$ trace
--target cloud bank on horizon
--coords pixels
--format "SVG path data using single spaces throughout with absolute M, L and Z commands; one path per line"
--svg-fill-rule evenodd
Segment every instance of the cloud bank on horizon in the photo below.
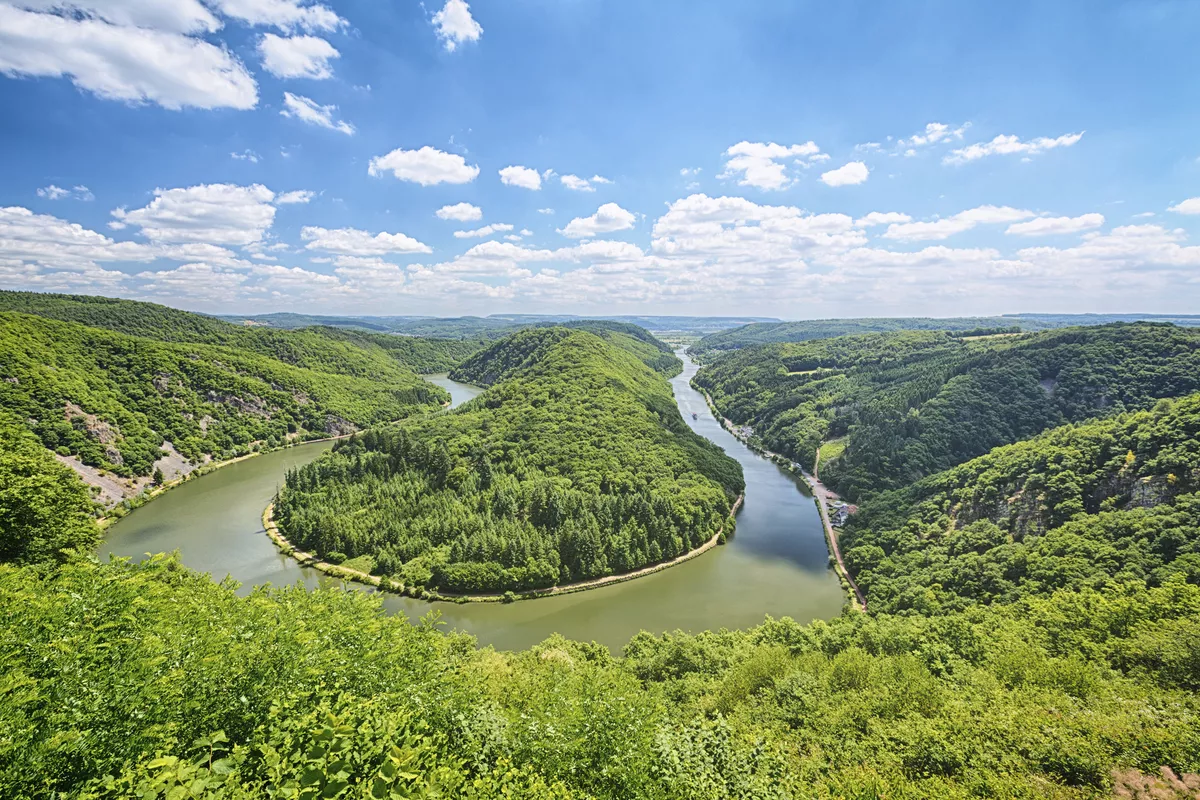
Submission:
M 723 2 L 640 4 L 583 0 L 562 6 L 447 0 L 409 7 L 344 0 L 0 0 L 0 90 L 10 124 L 2 131 L 6 180 L 0 187 L 0 288 L 116 295 L 203 310 L 456 314 L 500 311 L 746 313 L 792 317 L 980 314 L 1039 310 L 1179 312 L 1200 308 L 1200 113 L 1194 75 L 1200 56 L 1185 44 L 1200 32 L 1200 9 L 1183 5 L 1149 10 L 1068 0 L 1050 20 L 1041 4 L 987 2 L 929 15 L 848 3 L 837 18 L 814 18 L 798 6 L 783 14 Z M 923 42 L 952 43 L 914 60 L 911 52 Z M 997 58 L 1024 56 L 997 73 Z

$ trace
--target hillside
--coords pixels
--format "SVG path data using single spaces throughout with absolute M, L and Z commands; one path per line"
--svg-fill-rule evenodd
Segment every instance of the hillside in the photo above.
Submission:
M 376 429 L 339 444 L 330 454 L 289 475 L 275 507 L 280 527 L 292 543 L 328 558 L 371 556 L 377 573 L 400 577 L 408 584 L 463 592 L 535 588 L 634 570 L 693 550 L 733 522 L 728 517 L 732 500 L 743 488 L 740 466 L 683 424 L 667 382 L 634 354 L 644 343 L 610 331 L 609 335 L 625 339 L 628 349 L 589 332 L 558 327 L 529 329 L 512 335 L 464 363 L 454 375 L 492 388 L 453 412 Z
M 718 407 L 735 422 L 749 424 L 765 447 L 786 454 L 811 469 L 820 442 L 845 437 L 845 451 L 836 461 L 820 466 L 823 480 L 853 499 L 903 485 L 1065 422 L 1147 407 L 1160 397 L 1176 397 L 1200 390 L 1200 332 L 1165 325 L 1119 324 L 965 341 L 940 332 L 902 332 L 753 347 L 723 357 L 697 374 L 695 383 L 711 393 Z
M 885 611 L 932 613 L 959 609 L 973 603 L 1009 603 L 1061 589 L 1101 588 L 1110 581 L 1139 580 L 1158 587 L 1177 575 L 1196 585 L 1200 583 L 1200 394 L 1173 401 L 1162 400 L 1152 410 L 1051 430 L 1038 437 L 1000 448 L 947 471 L 932 475 L 909 487 L 873 498 L 850 521 L 841 537 L 846 560 L 873 608 Z M 1200 686 L 1200 670 L 1193 676 Z
M 0 311 L 12 311 L 91 326 L 165 342 L 191 343 L 232 347 L 261 355 L 299 367 L 359 377 L 373 377 L 391 374 L 397 365 L 415 372 L 444 372 L 483 345 L 481 341 L 460 342 L 449 339 L 417 339 L 360 331 L 343 330 L 330 326 L 288 330 L 230 324 L 220 319 L 150 303 L 91 296 L 0 291 Z
M 768 323 L 756 323 L 707 335 L 689 349 L 689 353 L 699 361 L 706 362 L 723 352 L 759 345 L 788 342 L 798 342 L 849 335 L 903 331 L 942 331 L 965 332 L 980 335 L 991 333 L 1021 331 L 1024 327 L 1017 321 L 1004 317 L 914 318 L 850 318 Z
M 62 456 L 76 456 L 85 464 L 125 477 L 150 475 L 166 440 L 185 458 L 196 462 L 206 456 L 227 457 L 246 451 L 253 442 L 272 447 L 294 438 L 312 438 L 349 432 L 368 425 L 400 418 L 422 409 L 434 408 L 447 398 L 444 391 L 425 382 L 387 356 L 365 352 L 349 344 L 323 340 L 344 358 L 318 359 L 311 352 L 293 360 L 313 365 L 304 366 L 230 346 L 161 341 L 22 314 L 0 311 L 0 409 L 26 425 L 46 447 Z

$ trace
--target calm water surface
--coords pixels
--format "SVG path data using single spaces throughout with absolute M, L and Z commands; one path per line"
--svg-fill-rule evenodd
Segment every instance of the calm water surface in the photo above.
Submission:
M 571 595 L 505 604 L 430 603 L 387 594 L 383 601 L 387 610 L 402 611 L 413 621 L 436 608 L 447 627 L 475 634 L 481 644 L 509 650 L 528 647 L 557 632 L 574 639 L 598 641 L 618 651 L 640 629 L 654 632 L 751 627 L 767 616 L 790 616 L 800 621 L 836 616 L 844 601 L 837 579 L 828 566 L 828 554 L 817 510 L 801 484 L 769 461 L 748 450 L 714 419 L 701 396 L 688 385 L 697 368 L 680 353 L 686 369 L 671 382 L 682 414 L 690 427 L 718 444 L 744 467 L 747 489 L 735 536 L 728 544 L 675 567 L 633 581 Z M 261 514 L 289 468 L 310 462 L 331 446 L 326 442 L 277 452 L 234 464 L 172 490 L 111 527 L 101 551 L 140 560 L 146 553 L 179 550 L 184 564 L 220 579 L 228 575 L 241 582 L 243 594 L 258 584 L 336 586 L 342 583 L 282 556 L 262 531 Z M 483 391 L 438 375 L 428 379 L 451 392 L 455 406 Z M 367 587 L 346 584 L 347 588 L 370 591 Z

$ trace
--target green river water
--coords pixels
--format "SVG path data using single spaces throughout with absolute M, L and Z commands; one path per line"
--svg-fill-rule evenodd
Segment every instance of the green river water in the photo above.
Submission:
M 639 579 L 581 593 L 506 604 L 431 603 L 385 594 L 382 604 L 390 611 L 401 611 L 414 621 L 436 608 L 447 628 L 463 630 L 476 636 L 481 644 L 504 649 L 526 648 L 557 632 L 574 639 L 597 641 L 617 651 L 638 631 L 662 632 L 751 627 L 767 616 L 790 616 L 801 622 L 838 615 L 844 598 L 832 569 L 818 513 L 804 486 L 773 463 L 753 453 L 720 426 L 689 382 L 697 368 L 681 354 L 686 370 L 671 381 L 681 413 L 688 424 L 743 464 L 747 488 L 735 535 L 729 543 L 682 564 Z M 281 555 L 262 530 L 261 515 L 289 468 L 312 461 L 332 445 L 322 442 L 271 453 L 231 465 L 177 487 L 111 526 L 101 547 L 102 553 L 139 559 L 150 553 L 178 550 L 184 564 L 219 579 L 228 575 L 241 583 L 242 593 L 262 584 L 336 587 L 343 584 Z M 483 390 L 451 381 L 445 376 L 431 376 L 429 380 L 450 390 L 455 406 Z M 372 591 L 367 587 L 346 583 L 346 589 Z

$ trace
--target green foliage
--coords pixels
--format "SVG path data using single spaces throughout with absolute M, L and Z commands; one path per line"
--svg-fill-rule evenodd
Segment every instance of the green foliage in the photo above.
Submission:
M 1155 589 L 1135 581 L 1105 590 L 1064 590 L 1018 603 L 927 618 L 856 614 L 808 625 L 773 619 L 752 630 L 635 637 L 620 659 L 601 647 L 554 638 L 519 654 L 474 649 L 470 640 L 384 615 L 378 598 L 361 592 L 259 589 L 246 598 L 161 556 L 138 565 L 75 562 L 53 569 L 0 567 L 0 795 L 20 800 L 62 793 L 83 797 L 290 797 L 651 798 L 940 797 L 1106 798 L 1114 770 L 1195 772 L 1200 765 L 1200 702 L 1186 679 L 1188 648 L 1200 626 L 1200 588 L 1175 579 Z
M 1052 430 L 1038 437 L 1001 448 L 945 472 L 932 475 L 907 488 L 872 498 L 850 521 L 841 537 L 847 562 L 873 608 L 883 611 L 941 613 L 976 603 L 1009 603 L 1063 588 L 1100 588 L 1112 581 L 1141 580 L 1158 587 L 1176 575 L 1200 586 L 1200 394 L 1172 402 L 1162 401 L 1152 410 Z
M 22 425 L 0 414 L 0 562 L 35 563 L 62 559 L 64 549 L 89 552 L 100 542 L 89 493 L 70 468 L 59 464 Z
M 853 318 L 764 323 L 754 323 L 730 330 L 726 330 L 707 335 L 689 349 L 689 353 L 703 363 L 724 352 L 758 345 L 789 342 L 800 342 L 861 334 L 906 331 L 954 331 L 960 336 L 974 336 L 1021 331 L 1022 327 L 1036 329 L 1043 326 L 1035 324 L 1022 325 L 1017 319 L 1005 317 L 925 318 L 906 317 L 902 318 Z
M 436 407 L 447 397 L 444 391 L 425 382 L 382 352 L 314 337 L 331 351 L 297 348 L 286 358 L 275 358 L 235 346 L 166 342 L 22 314 L 0 311 L 0 407 L 25 423 L 46 447 L 61 454 L 79 456 L 83 463 L 125 476 L 150 474 L 165 439 L 194 462 L 206 455 L 225 457 L 246 452 L 254 441 L 276 446 L 294 437 L 309 438 L 338 434 Z
M 462 592 L 528 589 L 625 572 L 678 556 L 703 544 L 729 522 L 730 502 L 744 487 L 739 465 L 684 424 L 665 380 L 642 363 L 648 343 L 605 329 L 603 337 L 562 327 L 531 329 L 517 333 L 463 363 L 453 375 L 492 388 L 454 412 L 410 420 L 398 426 L 375 429 L 338 444 L 331 453 L 288 475 L 275 509 L 280 528 L 292 543 L 328 558 L 373 555 L 378 573 L 399 577 L 406 584 Z
M 844 454 L 821 472 L 823 481 L 853 499 L 900 486 L 1066 422 L 1148 407 L 1159 398 L 1181 396 L 1200 389 L 1200 332 L 1171 326 L 1140 324 L 1062 330 L 966 342 L 944 332 L 898 332 L 754 347 L 729 354 L 699 372 L 694 381 L 712 395 L 719 409 L 736 422 L 750 424 L 767 448 L 788 455 L 810 469 L 821 441 L 848 436 Z

